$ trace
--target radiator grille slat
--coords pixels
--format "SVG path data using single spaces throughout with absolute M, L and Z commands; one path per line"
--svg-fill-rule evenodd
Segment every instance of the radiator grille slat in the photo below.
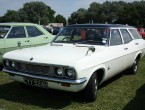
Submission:
M 31 74 L 37 74 L 50 76 L 54 76 L 54 70 L 53 66 L 46 66 L 36 65 L 30 64 L 20 63 L 16 63 L 16 70 L 19 71 Z

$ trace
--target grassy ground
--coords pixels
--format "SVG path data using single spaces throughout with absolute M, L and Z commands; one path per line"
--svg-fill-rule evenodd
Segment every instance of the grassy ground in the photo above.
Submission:
M 102 85 L 101 86 L 98 93 L 98 97 L 96 101 L 91 103 L 84 103 L 80 93 L 74 93 L 59 91 L 53 90 L 49 90 L 32 87 L 33 88 L 23 88 L 19 83 L 9 80 L 7 75 L 5 73 L 1 72 L 0 73 L 0 110 L 54 110 L 58 109 L 67 110 L 145 110 L 145 56 L 140 63 L 138 73 L 135 75 L 129 75 L 125 74 L 125 72 L 113 78 L 106 82 Z

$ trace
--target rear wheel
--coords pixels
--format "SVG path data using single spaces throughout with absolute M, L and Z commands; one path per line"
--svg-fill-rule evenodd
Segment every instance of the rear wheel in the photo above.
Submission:
M 0 72 L 3 68 L 3 65 L 0 65 Z
M 86 87 L 83 91 L 85 99 L 85 101 L 90 102 L 95 101 L 97 97 L 98 86 L 98 82 L 96 73 L 94 73 L 91 77 Z
M 131 68 L 129 69 L 131 74 L 136 74 L 138 70 L 139 58 L 136 58 Z

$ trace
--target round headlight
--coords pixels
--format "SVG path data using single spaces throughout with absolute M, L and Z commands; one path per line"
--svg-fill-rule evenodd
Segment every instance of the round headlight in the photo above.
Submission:
M 5 64 L 8 68 L 9 66 L 9 61 L 7 60 L 6 59 Z
M 15 68 L 15 63 L 16 62 L 12 61 L 11 66 L 13 68 Z
M 75 77 L 75 73 L 74 70 L 70 69 L 68 69 L 66 73 L 66 77 L 72 79 Z
M 60 77 L 63 76 L 64 72 L 63 68 L 57 68 L 56 73 L 56 75 Z

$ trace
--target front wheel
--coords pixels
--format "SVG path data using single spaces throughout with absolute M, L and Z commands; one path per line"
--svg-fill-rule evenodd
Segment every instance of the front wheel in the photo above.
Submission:
M 94 73 L 91 77 L 86 87 L 83 91 L 85 99 L 85 101 L 90 102 L 95 101 L 97 97 L 98 86 L 98 82 L 96 73 Z

